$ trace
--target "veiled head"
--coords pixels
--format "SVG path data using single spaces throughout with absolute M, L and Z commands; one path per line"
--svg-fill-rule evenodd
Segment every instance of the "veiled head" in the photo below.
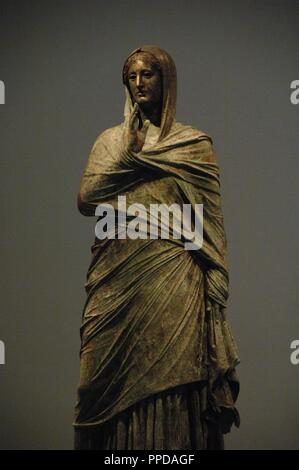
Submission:
M 137 102 L 141 108 L 152 108 L 157 106 L 162 107 L 163 97 L 162 82 L 161 67 L 155 58 L 148 53 L 141 52 L 133 55 L 127 62 L 125 66 L 124 73 L 125 82 L 130 93 L 133 102 Z
M 128 95 L 128 99 L 126 103 L 126 109 L 129 110 L 136 100 L 140 106 L 155 106 L 159 105 L 161 109 L 161 129 L 159 141 L 168 134 L 175 118 L 177 81 L 175 64 L 169 54 L 162 49 L 156 46 L 142 46 L 132 52 L 126 60 L 123 69 L 123 82 L 127 89 Z M 139 79 L 139 90 L 137 83 Z

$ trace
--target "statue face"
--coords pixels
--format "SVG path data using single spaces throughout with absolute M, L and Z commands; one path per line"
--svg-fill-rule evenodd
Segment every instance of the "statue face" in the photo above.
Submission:
M 149 108 L 153 108 L 160 104 L 162 99 L 162 83 L 160 73 L 157 69 L 152 66 L 150 61 L 147 58 L 137 59 L 132 62 L 128 71 L 128 82 L 131 94 L 135 103 L 136 101 L 140 107 Z

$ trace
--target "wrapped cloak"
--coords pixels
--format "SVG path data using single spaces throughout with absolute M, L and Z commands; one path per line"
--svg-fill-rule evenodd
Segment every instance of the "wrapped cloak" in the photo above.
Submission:
M 175 122 L 176 90 L 175 66 L 167 52 L 153 46 L 145 46 L 132 53 L 142 51 L 152 54 L 159 61 L 163 82 L 163 103 L 160 129 L 151 124 L 142 151 L 135 153 L 128 150 L 124 140 L 132 105 L 130 94 L 126 87 L 125 121 L 99 135 L 92 149 L 82 178 L 78 201 L 80 213 L 93 217 L 98 204 L 111 204 L 118 211 L 118 196 L 126 196 L 127 205 L 138 203 L 143 205 L 148 212 L 151 204 L 190 204 L 193 211 L 195 204 L 203 204 L 203 246 L 198 250 L 189 251 L 184 248 L 184 239 L 165 239 L 137 238 L 96 238 L 92 248 L 92 259 L 87 275 L 86 290 L 87 294 L 81 329 L 80 375 L 74 425 L 77 430 L 94 429 L 148 398 L 167 391 L 190 384 L 197 384 L 204 388 L 207 398 L 200 415 L 220 423 L 222 433 L 229 431 L 232 423 L 239 424 L 239 417 L 234 405 L 239 392 L 239 386 L 235 371 L 238 360 L 237 350 L 225 314 L 228 295 L 228 274 L 226 254 L 226 241 L 220 197 L 219 169 L 213 151 L 212 140 L 208 135 L 192 127 Z

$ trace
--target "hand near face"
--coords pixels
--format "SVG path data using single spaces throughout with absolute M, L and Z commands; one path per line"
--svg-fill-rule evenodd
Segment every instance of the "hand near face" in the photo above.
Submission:
M 131 114 L 129 118 L 127 133 L 127 139 L 129 151 L 130 150 L 136 153 L 142 150 L 143 146 L 145 142 L 147 132 L 150 124 L 150 120 L 145 120 L 141 129 L 138 129 L 139 125 L 139 119 L 138 114 L 139 108 L 137 103 L 135 103 Z

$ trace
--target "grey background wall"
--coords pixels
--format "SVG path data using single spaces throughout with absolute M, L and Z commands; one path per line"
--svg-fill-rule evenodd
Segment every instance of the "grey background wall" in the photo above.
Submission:
M 0 366 L 1 395 L 0 406 L 0 446 L 4 449 L 72 449 L 72 416 L 79 371 L 79 328 L 85 295 L 84 284 L 90 257 L 89 248 L 93 240 L 95 219 L 82 217 L 77 210 L 76 199 L 80 179 L 91 145 L 101 131 L 122 121 L 124 99 L 120 70 L 128 53 L 141 44 L 156 44 L 167 50 L 176 61 L 179 82 L 177 119 L 206 131 L 212 135 L 221 169 L 223 207 L 229 246 L 231 289 L 228 316 L 239 347 L 242 362 L 238 369 L 241 382 L 241 392 L 238 404 L 242 419 L 241 429 L 233 431 L 225 440 L 228 449 L 299 449 L 299 367 L 290 363 L 290 341 L 299 338 L 299 324 L 296 293 L 297 278 L 298 196 L 296 192 L 298 175 L 299 107 L 290 103 L 290 81 L 299 79 L 298 58 L 298 36 L 299 6 L 297 1 L 284 0 L 238 1 L 195 0 L 133 1 L 0 1 L 0 78 L 6 85 L 6 104 L 0 106 L 1 198 L 1 304 L 0 337 L 6 348 L 6 364 Z

